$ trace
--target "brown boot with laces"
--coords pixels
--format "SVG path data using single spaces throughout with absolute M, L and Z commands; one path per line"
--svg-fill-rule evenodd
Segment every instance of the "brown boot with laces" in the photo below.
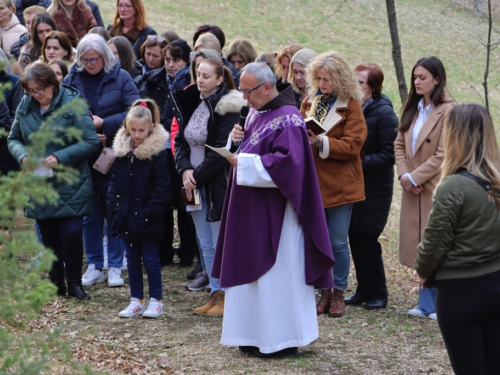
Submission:
M 205 314 L 208 316 L 223 316 L 224 312 L 225 291 L 219 290 L 215 292 L 214 293 L 212 293 L 217 295 L 215 303 L 211 309 Z
M 337 289 L 334 289 L 332 295 L 331 293 L 330 307 L 328 311 L 328 315 L 332 317 L 340 317 L 344 315 L 345 309 L 344 296 L 344 292 Z
M 206 315 L 209 310 L 213 308 L 216 303 L 218 298 L 218 294 L 216 294 L 217 292 L 210 294 L 209 301 L 205 304 L 202 306 L 198 307 L 193 310 L 194 314 L 202 315 Z
M 316 307 L 317 313 L 317 315 L 326 314 L 328 311 L 330 307 L 331 291 L 330 289 L 323 289 L 325 290 L 321 290 L 321 295 Z

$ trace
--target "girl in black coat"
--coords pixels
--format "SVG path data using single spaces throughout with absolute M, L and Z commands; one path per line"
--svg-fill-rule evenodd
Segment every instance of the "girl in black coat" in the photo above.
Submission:
M 131 317 L 141 314 L 145 317 L 155 318 L 163 315 L 161 275 L 159 256 L 159 245 L 162 234 L 162 218 L 164 210 L 170 202 L 170 183 L 165 145 L 169 136 L 159 122 L 159 111 L 153 100 L 139 100 L 134 103 L 125 120 L 124 125 L 115 136 L 113 147 L 117 157 L 115 161 L 113 174 L 108 193 L 107 201 L 110 212 L 110 225 L 124 241 L 127 250 L 128 268 L 132 299 L 130 305 L 119 313 L 119 317 Z M 141 258 L 148 276 L 150 300 L 147 310 L 144 304 L 143 281 Z
M 355 295 L 345 300 L 345 304 L 358 305 L 365 303 L 365 309 L 378 309 L 386 307 L 388 294 L 382 256 L 382 249 L 378 239 L 384 228 L 388 218 L 393 192 L 393 182 L 395 157 L 394 156 L 394 143 L 397 133 L 398 121 L 389 98 L 381 93 L 384 76 L 382 71 L 378 66 L 371 64 L 362 64 L 355 68 L 359 83 L 364 95 L 363 111 L 368 130 L 367 138 L 363 147 L 364 158 L 362 162 L 366 200 L 354 204 L 349 229 L 349 240 L 352 256 L 354 262 L 358 284 Z

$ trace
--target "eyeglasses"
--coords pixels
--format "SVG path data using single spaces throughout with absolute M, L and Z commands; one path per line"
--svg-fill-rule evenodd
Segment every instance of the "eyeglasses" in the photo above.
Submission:
M 366 82 L 359 80 L 358 79 L 358 84 L 361 85 L 363 85 L 365 82 L 366 84 Z
M 124 4 L 117 4 L 116 8 L 117 7 L 119 9 L 123 9 L 127 10 L 133 8 L 133 6 L 132 5 Z
M 239 91 L 248 96 L 250 96 L 251 93 L 256 90 L 268 82 L 264 82 L 255 87 L 251 89 L 244 89 L 238 88 Z
M 154 41 L 152 40 L 156 40 L 161 43 L 165 42 L 166 40 L 165 38 L 155 35 L 150 35 L 149 34 L 148 39 Z
M 80 62 L 85 65 L 90 64 L 88 63 L 95 64 L 100 60 L 102 56 L 98 56 L 100 57 L 87 59 L 81 58 L 80 57 Z
M 28 94 L 31 96 L 37 96 L 43 94 L 47 86 L 46 85 L 41 88 L 42 89 L 28 90 Z

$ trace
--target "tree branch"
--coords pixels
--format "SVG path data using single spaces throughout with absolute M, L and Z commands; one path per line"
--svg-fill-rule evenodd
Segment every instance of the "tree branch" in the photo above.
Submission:
M 333 13 L 328 16 L 322 21 L 315 25 L 313 26 L 315 27 L 320 25 L 330 18 L 341 9 L 341 8 L 347 1 L 348 0 L 344 0 L 340 5 Z

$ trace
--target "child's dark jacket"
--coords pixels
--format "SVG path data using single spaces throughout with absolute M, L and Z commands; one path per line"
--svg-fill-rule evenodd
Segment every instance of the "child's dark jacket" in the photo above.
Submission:
M 135 153 L 132 152 L 132 139 L 123 127 L 118 131 L 114 140 L 113 147 L 117 157 L 114 163 L 110 187 L 108 191 L 107 202 L 110 212 L 110 225 L 120 237 L 125 239 L 133 237 L 160 239 L 162 235 L 162 218 L 164 210 L 170 203 L 171 198 L 170 187 L 170 179 L 168 170 L 167 151 L 165 147 L 168 136 L 162 125 L 154 127 L 149 137 L 136 149 Z

